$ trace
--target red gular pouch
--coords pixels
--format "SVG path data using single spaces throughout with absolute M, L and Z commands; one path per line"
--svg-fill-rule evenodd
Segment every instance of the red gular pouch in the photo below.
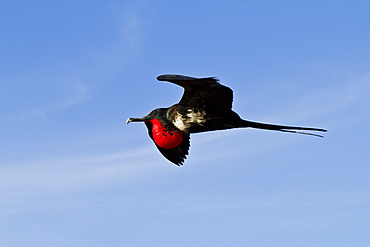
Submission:
M 176 147 L 181 144 L 182 140 L 183 142 L 183 137 L 180 131 L 173 131 L 167 130 L 161 122 L 157 119 L 153 119 L 149 120 L 146 120 L 152 123 L 152 137 L 155 143 L 160 147 L 166 149 L 171 149 Z

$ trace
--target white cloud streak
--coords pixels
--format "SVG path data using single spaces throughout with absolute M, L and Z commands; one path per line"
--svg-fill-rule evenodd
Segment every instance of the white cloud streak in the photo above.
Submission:
M 133 180 L 139 177 L 146 176 L 151 174 L 161 166 L 152 162 L 148 163 L 147 155 L 153 155 L 155 150 L 152 147 L 148 148 L 121 153 L 114 153 L 83 157 L 49 158 L 45 160 L 36 161 L 22 160 L 15 162 L 10 162 L 3 164 L 0 169 L 0 179 L 1 183 L 0 192 L 2 196 L 2 204 L 20 199 L 24 200 L 30 197 L 41 196 L 45 194 L 70 192 L 77 193 L 83 191 L 90 190 L 96 186 L 103 187 L 111 185 L 117 182 L 122 183 Z
M 364 74 L 360 75 L 357 75 L 342 83 L 338 82 L 335 86 L 327 89 L 320 89 L 311 94 L 297 100 L 299 101 L 293 103 L 291 108 L 287 112 L 276 115 L 268 116 L 274 121 L 280 122 L 282 121 L 295 122 L 300 123 L 304 121 L 314 121 L 319 122 L 325 116 L 331 115 L 334 113 L 342 111 L 348 107 L 361 101 L 367 98 L 370 93 L 370 74 Z
M 102 64 L 105 69 L 115 72 L 121 70 L 130 63 L 137 59 L 144 44 L 151 31 L 151 15 L 149 7 L 143 1 L 134 1 L 136 2 L 108 4 L 108 7 L 115 16 L 116 22 L 114 28 L 116 32 L 116 39 L 109 40 L 107 44 L 99 50 L 93 50 L 89 53 L 92 58 Z

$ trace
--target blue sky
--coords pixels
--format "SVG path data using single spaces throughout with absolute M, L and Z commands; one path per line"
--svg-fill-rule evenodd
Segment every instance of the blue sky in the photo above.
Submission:
M 0 246 L 272 246 L 368 246 L 370 223 L 370 156 L 369 152 L 370 100 L 370 3 L 366 1 L 19 1 L 0 1 L 0 112 Z M 215 76 L 234 90 L 234 110 L 245 119 L 271 123 L 325 128 L 329 130 L 323 138 L 251 129 L 242 129 L 192 135 L 190 154 L 184 166 L 176 167 L 163 158 L 152 143 L 143 124 L 124 124 L 127 117 L 140 117 L 159 107 L 167 107 L 179 101 L 183 89 L 169 83 L 155 81 L 158 75 L 168 73 L 180 74 L 198 77 Z

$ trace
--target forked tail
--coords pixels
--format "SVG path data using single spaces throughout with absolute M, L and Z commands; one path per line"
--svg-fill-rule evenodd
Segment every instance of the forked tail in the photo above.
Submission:
M 243 126 L 240 127 L 246 127 L 257 128 L 262 129 L 279 131 L 286 132 L 302 134 L 315 136 L 320 137 L 324 137 L 321 135 L 305 132 L 297 131 L 294 130 L 299 130 L 318 131 L 325 132 L 328 130 L 317 128 L 302 127 L 290 126 L 286 126 L 270 124 L 261 123 L 244 120 L 243 121 Z

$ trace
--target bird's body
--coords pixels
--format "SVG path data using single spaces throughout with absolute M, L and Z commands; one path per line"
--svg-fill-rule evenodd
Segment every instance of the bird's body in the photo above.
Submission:
M 154 110 L 146 116 L 141 118 L 128 118 L 127 123 L 134 121 L 144 121 L 148 129 L 149 135 L 161 153 L 169 160 L 177 165 L 182 165 L 188 154 L 188 150 L 190 145 L 190 134 L 209 131 L 248 127 L 298 133 L 319 136 L 315 134 L 295 131 L 293 130 L 327 131 L 323 129 L 275 125 L 253 122 L 241 119 L 237 113 L 232 110 L 233 93 L 231 89 L 218 83 L 218 80 L 212 77 L 206 78 L 198 78 L 176 75 L 163 75 L 156 78 L 160 81 L 168 81 L 183 87 L 184 93 L 179 103 L 167 108 L 159 108 Z

